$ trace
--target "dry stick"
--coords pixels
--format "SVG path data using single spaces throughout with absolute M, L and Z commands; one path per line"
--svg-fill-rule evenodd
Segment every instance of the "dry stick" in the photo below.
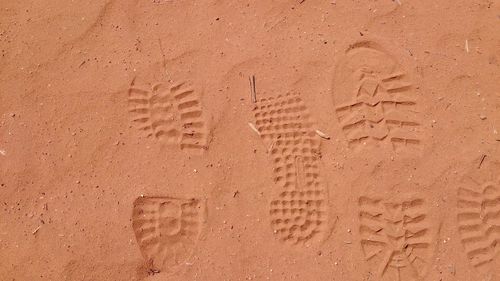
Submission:
M 253 88 L 254 98 L 255 102 L 257 100 L 256 97 L 256 80 L 254 75 L 252 75 Z
M 253 75 L 250 77 L 249 78 L 251 94 L 251 99 L 253 103 L 256 103 L 256 95 L 255 80 L 255 76 Z
M 481 158 L 480 162 L 478 166 L 478 169 L 480 169 L 482 164 L 485 159 L 487 155 L 483 154 Z
M 268 149 L 267 153 L 268 151 L 268 153 L 271 152 L 274 147 L 274 144 L 276 143 L 272 142 Z
M 158 38 L 159 46 L 160 50 L 163 60 L 163 66 L 165 74 L 166 74 L 167 71 L 166 66 L 166 59 L 162 44 L 162 42 L 160 38 Z
M 328 135 L 319 130 L 315 130 L 316 134 L 322 138 L 329 140 L 330 138 Z
M 137 77 L 135 76 L 132 80 L 130 84 L 129 88 L 131 88 L 135 85 L 135 81 Z
M 248 78 L 250 87 L 251 99 L 252 102 L 255 103 L 253 92 L 252 81 L 251 77 L 249 76 Z
M 260 136 L 261 134 L 257 128 L 256 129 L 255 125 L 249 122 L 248 123 L 249 127 Z
M 34 231 L 32 231 L 33 236 L 34 235 L 38 232 L 41 227 L 42 226 L 38 226 Z

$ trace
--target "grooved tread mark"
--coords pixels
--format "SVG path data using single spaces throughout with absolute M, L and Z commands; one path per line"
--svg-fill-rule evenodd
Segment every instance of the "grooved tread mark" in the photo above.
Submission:
M 388 201 L 362 196 L 359 200 L 359 212 L 361 244 L 365 258 L 377 265 L 380 278 L 389 275 L 395 280 L 402 281 L 420 279 L 425 275 L 430 261 L 430 256 L 432 251 L 433 237 L 427 213 L 427 207 L 425 201 L 418 198 L 406 200 L 394 200 Z
M 367 44 L 360 44 L 359 46 L 349 49 L 347 53 L 348 59 L 348 64 L 353 61 L 354 66 L 341 70 L 349 72 L 348 78 L 353 84 L 353 96 L 349 102 L 336 105 L 336 112 L 343 131 L 347 138 L 349 146 L 355 148 L 361 147 L 367 144 L 371 146 L 383 143 L 391 144 L 393 149 L 416 148 L 420 147 L 421 143 L 419 116 L 416 110 L 417 103 L 414 97 L 412 83 L 408 81 L 408 74 L 400 69 L 399 65 L 395 70 L 393 59 L 385 52 Z
M 500 252 L 500 179 L 496 182 L 488 182 L 482 185 L 479 191 L 463 188 L 459 188 L 458 193 L 458 229 L 461 237 L 461 241 L 465 249 L 468 258 L 473 266 L 478 267 L 491 263 Z
M 128 92 L 129 111 L 133 122 L 139 130 L 144 131 L 148 137 L 154 137 L 160 141 L 179 146 L 181 150 L 200 153 L 206 149 L 207 143 L 207 132 L 200 101 L 198 96 L 192 88 L 185 85 L 185 83 L 180 83 L 170 87 L 163 83 L 159 83 L 152 86 L 151 89 L 144 89 L 131 86 Z
M 292 244 L 303 244 L 314 238 L 323 236 L 326 230 L 327 215 L 326 206 L 327 197 L 325 188 L 321 181 L 319 171 L 319 154 L 320 140 L 313 128 L 313 124 L 310 120 L 310 115 L 300 96 L 294 93 L 258 100 L 254 109 L 257 129 L 272 158 L 274 182 L 283 189 L 270 204 L 270 215 L 272 228 L 281 241 Z
M 205 205 L 198 199 L 184 199 L 164 197 L 140 197 L 135 200 L 133 205 L 132 224 L 136 239 L 149 270 L 154 271 L 175 271 L 178 266 L 184 264 L 191 256 L 198 241 L 203 226 Z

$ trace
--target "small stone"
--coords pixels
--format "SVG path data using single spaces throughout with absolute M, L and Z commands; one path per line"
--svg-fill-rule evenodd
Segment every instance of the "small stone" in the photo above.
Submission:
M 484 120 L 488 118 L 484 115 L 481 115 L 478 117 L 482 120 Z

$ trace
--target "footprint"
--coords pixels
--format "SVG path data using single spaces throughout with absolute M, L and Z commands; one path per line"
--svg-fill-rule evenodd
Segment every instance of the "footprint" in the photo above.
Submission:
M 162 272 L 175 273 L 190 258 L 199 239 L 205 219 L 205 204 L 197 199 L 184 199 L 164 197 L 139 197 L 133 203 L 132 226 L 139 246 L 142 254 L 145 260 L 149 272 L 156 273 Z
M 358 150 L 363 147 L 371 147 L 388 144 L 395 150 L 408 149 L 419 149 L 421 145 L 421 125 L 419 121 L 419 116 L 412 78 L 399 64 L 397 60 L 376 43 L 369 41 L 363 41 L 350 46 L 342 60 L 337 67 L 334 87 L 336 112 L 339 121 L 343 132 L 346 136 L 349 147 Z
M 313 128 L 307 108 L 298 94 L 288 94 L 274 98 L 262 99 L 257 102 L 254 111 L 257 129 L 271 156 L 274 168 L 273 175 L 275 183 L 283 190 L 272 200 L 270 209 L 271 227 L 280 240 L 292 244 L 304 244 L 316 238 L 320 239 L 325 234 L 327 219 L 327 191 L 320 178 L 319 169 L 319 154 L 320 140 Z
M 420 280 L 425 276 L 430 263 L 434 244 L 434 238 L 427 212 L 428 208 L 424 200 L 417 198 L 405 200 L 386 200 L 367 197 L 359 197 L 359 212 L 361 245 L 366 260 L 376 267 L 380 279 L 401 281 Z
M 500 178 L 495 182 L 487 182 L 481 185 L 458 189 L 458 226 L 461 240 L 468 258 L 473 266 L 479 268 L 492 263 L 498 256 L 500 252 Z
M 144 131 L 147 137 L 153 137 L 162 142 L 180 147 L 181 150 L 200 153 L 207 149 L 207 132 L 200 100 L 195 90 L 184 83 L 180 83 L 172 86 L 162 83 L 154 84 L 151 88 L 141 87 L 136 87 L 133 80 L 131 87 L 128 92 L 129 111 L 133 122 L 140 131 Z

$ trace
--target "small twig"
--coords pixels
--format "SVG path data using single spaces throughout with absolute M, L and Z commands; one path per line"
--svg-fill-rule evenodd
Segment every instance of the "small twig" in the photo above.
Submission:
M 248 124 L 253 131 L 256 132 L 259 136 L 261 135 L 259 131 L 255 126 L 255 125 L 249 122 Z
M 478 168 L 479 170 L 481 167 L 481 166 L 485 159 L 487 155 L 483 154 L 479 163 Z
M 135 76 L 132 80 L 129 87 L 131 88 L 132 87 L 135 85 L 135 81 L 137 77 Z
M 330 135 L 329 137 L 328 135 L 324 133 L 319 130 L 315 130 L 316 134 L 322 138 L 329 140 L 330 139 Z
M 253 89 L 252 80 L 250 76 L 249 77 L 249 83 L 250 87 L 251 99 L 252 103 L 255 103 L 256 101 L 254 99 Z
M 467 38 L 465 41 L 465 49 L 468 54 L 469 52 L 469 46 Z
M 166 70 L 166 59 L 162 44 L 162 42 L 160 38 L 158 38 L 159 46 L 160 50 L 163 60 L 163 65 L 165 72 Z
M 269 147 L 268 149 L 268 153 L 271 152 L 274 147 L 274 144 L 276 143 L 272 142 Z
M 41 227 L 42 226 L 38 226 L 34 231 L 32 231 L 33 236 L 34 235 L 38 232 Z
M 255 101 L 257 100 L 256 97 L 256 80 L 254 75 L 252 75 L 253 89 L 254 97 Z
M 256 98 L 256 91 L 255 80 L 255 76 L 253 75 L 250 77 L 249 78 L 251 94 L 251 99 L 253 103 L 256 103 L 257 99 Z

